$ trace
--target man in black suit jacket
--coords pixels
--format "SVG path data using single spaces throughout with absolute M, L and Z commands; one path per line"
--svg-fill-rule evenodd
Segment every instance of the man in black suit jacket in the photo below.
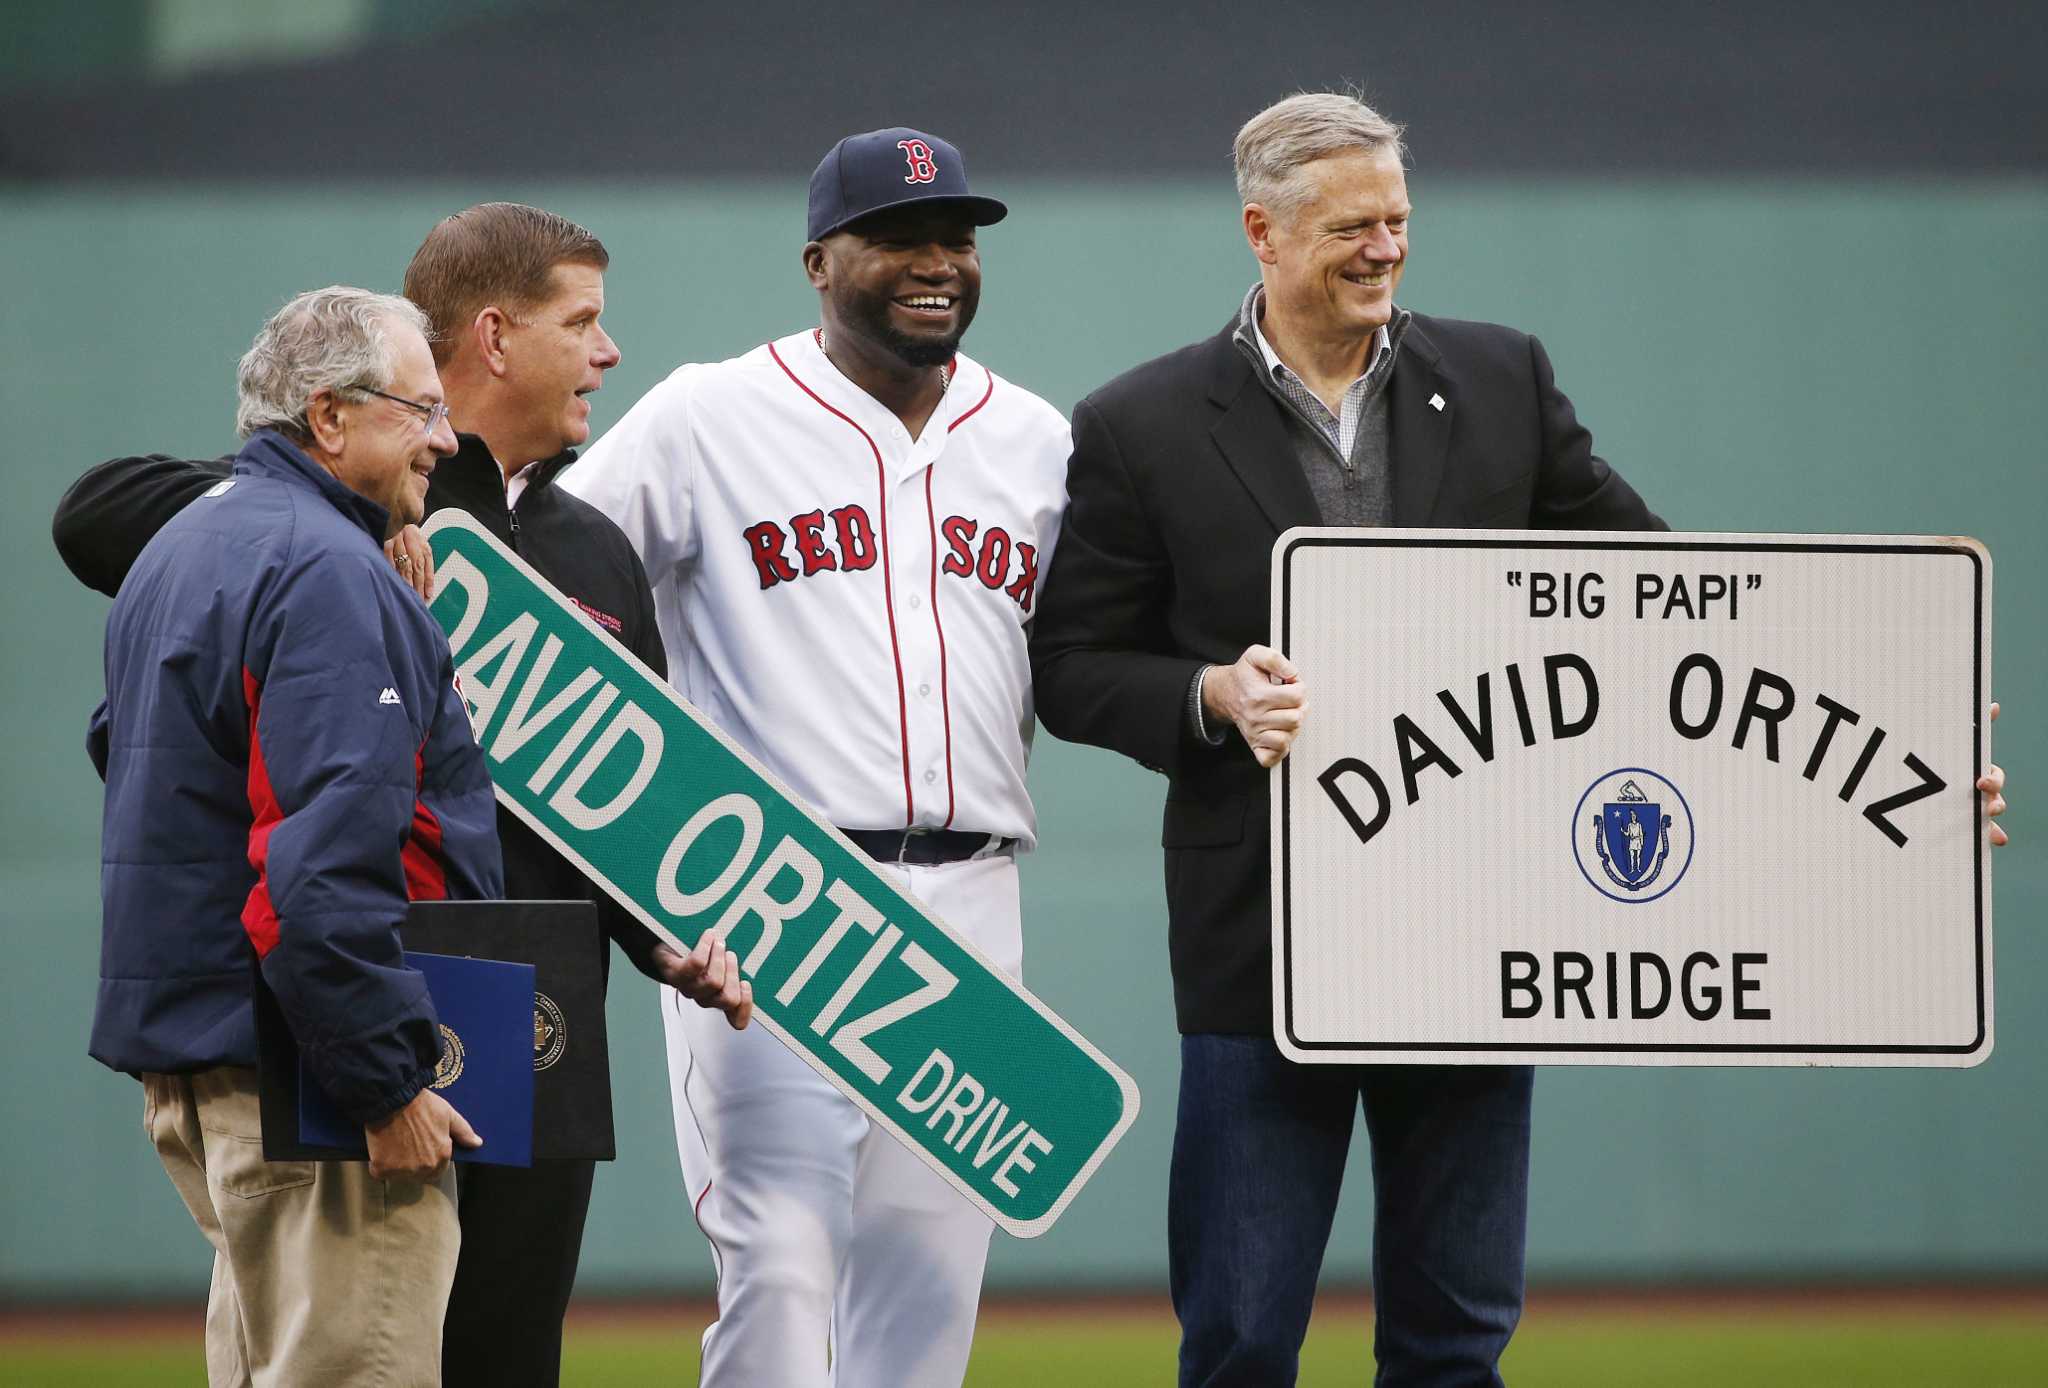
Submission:
M 1120 375 L 1076 407 L 1069 512 L 1037 616 L 1032 648 L 1038 713 L 1055 736 L 1116 749 L 1169 776 L 1162 835 L 1183 1068 L 1168 1212 L 1172 1292 L 1182 1327 L 1182 1385 L 1291 1384 L 1360 1098 L 1374 1147 L 1376 1352 L 1383 1384 L 1490 1384 L 1521 1308 L 1531 1075 L 1527 1067 L 1307 1067 L 1285 1061 L 1272 1041 L 1267 770 L 1284 757 L 1308 707 L 1313 677 L 1268 647 L 1271 546 L 1288 526 L 1330 524 L 1533 528 L 1664 529 L 1634 490 L 1595 455 L 1537 340 L 1500 326 L 1419 316 L 1394 307 L 1410 215 L 1398 128 L 1348 96 L 1308 95 L 1285 100 L 1247 123 L 1236 144 L 1244 226 L 1261 278 L 1222 333 Z

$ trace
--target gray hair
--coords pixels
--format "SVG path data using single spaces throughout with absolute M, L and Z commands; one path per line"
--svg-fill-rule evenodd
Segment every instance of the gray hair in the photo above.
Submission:
M 1292 217 L 1306 201 L 1308 192 L 1299 173 L 1303 166 L 1320 159 L 1353 150 L 1371 152 L 1390 147 L 1405 163 L 1403 129 L 1351 95 L 1336 93 L 1302 93 L 1281 100 L 1252 117 L 1241 127 L 1234 141 L 1235 179 L 1242 204 L 1258 203 L 1283 216 Z
M 264 428 L 278 429 L 302 440 L 306 435 L 305 415 L 315 397 L 324 390 L 339 393 L 366 386 L 382 389 L 391 383 L 397 370 L 390 327 L 410 327 L 429 337 L 431 330 L 426 314 L 405 298 L 344 286 L 332 286 L 295 296 L 265 323 L 238 365 L 236 426 L 243 439 Z

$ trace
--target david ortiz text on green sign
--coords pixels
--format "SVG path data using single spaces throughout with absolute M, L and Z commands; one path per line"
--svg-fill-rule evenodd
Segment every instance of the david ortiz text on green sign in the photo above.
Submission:
M 425 526 L 437 562 L 433 612 L 447 631 L 462 689 L 501 800 L 655 932 L 686 952 L 710 929 L 723 933 L 755 988 L 756 1019 L 1010 1233 L 1030 1237 L 1048 1228 L 1134 1120 L 1140 1099 L 1134 1082 L 1061 1018 L 874 869 L 868 859 L 463 511 L 441 510 Z

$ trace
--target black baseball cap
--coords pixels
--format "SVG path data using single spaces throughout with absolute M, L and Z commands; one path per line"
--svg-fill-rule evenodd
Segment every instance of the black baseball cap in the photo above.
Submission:
M 1002 201 L 969 193 L 964 162 L 956 147 L 935 136 L 905 127 L 894 127 L 846 137 L 837 143 L 817 166 L 809 183 L 808 240 L 816 241 L 871 213 L 907 205 L 940 202 L 958 204 L 981 227 L 1001 221 L 1009 210 Z

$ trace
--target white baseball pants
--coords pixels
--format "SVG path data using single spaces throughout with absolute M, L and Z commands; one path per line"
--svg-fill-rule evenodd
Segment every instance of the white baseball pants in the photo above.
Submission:
M 711 1245 L 717 1278 L 718 1317 L 704 1333 L 701 1385 L 712 1388 L 960 1388 L 967 1365 L 992 1222 L 761 1026 L 734 1033 L 720 1014 L 660 989 L 679 1153 L 696 1220 Z M 1021 929 L 1015 859 L 1004 854 L 937 866 L 877 865 L 1004 970 L 1021 979 Z

